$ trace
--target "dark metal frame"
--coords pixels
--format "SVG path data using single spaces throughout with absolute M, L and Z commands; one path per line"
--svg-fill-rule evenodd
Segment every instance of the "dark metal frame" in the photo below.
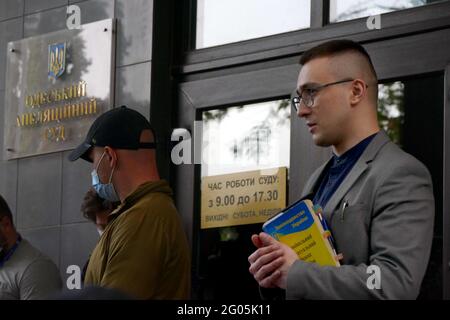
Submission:
M 158 56 L 154 52 L 153 61 L 171 51 L 175 56 L 157 72 L 153 71 L 152 90 L 152 121 L 167 121 L 166 108 L 172 111 L 170 117 L 175 126 L 193 131 L 193 121 L 201 119 L 201 112 L 211 108 L 217 108 L 288 97 L 295 85 L 299 69 L 298 59 L 304 51 L 323 41 L 345 37 L 359 42 L 364 45 L 373 59 L 380 81 L 385 81 L 428 73 L 445 71 L 446 90 L 444 128 L 444 211 L 443 276 L 444 298 L 450 299 L 450 199 L 449 195 L 450 185 L 450 103 L 450 43 L 442 39 L 450 39 L 450 1 L 390 13 L 382 15 L 382 29 L 369 31 L 365 26 L 366 18 L 327 25 L 329 0 L 313 0 L 311 8 L 311 28 L 263 38 L 193 51 L 195 28 L 196 0 L 178 2 L 169 0 L 174 6 L 172 27 L 174 32 L 172 45 Z M 296 163 L 290 170 L 289 200 L 298 198 L 307 179 L 315 168 L 329 157 L 330 151 L 326 149 L 320 150 L 313 145 L 306 126 L 293 115 L 291 123 L 291 163 Z M 175 188 L 175 200 L 182 216 L 190 243 L 194 249 L 198 243 L 199 217 L 200 165 L 183 165 L 171 167 L 172 184 Z M 161 72 L 166 72 L 163 77 L 167 90 L 155 91 L 154 83 L 161 80 Z M 160 37 L 167 36 L 164 30 L 160 30 Z M 193 257 L 194 275 L 197 258 Z M 167 99 L 171 100 L 170 106 L 166 103 L 162 105 Z M 154 47 L 159 45 L 154 37 Z M 167 163 L 171 156 L 166 155 Z M 155 8 L 154 15 L 159 14 Z
M 155 1 L 153 10 L 154 14 L 153 19 L 153 37 L 152 56 L 151 104 L 150 113 L 150 119 L 157 135 L 157 160 L 159 172 L 161 177 L 167 180 L 171 181 L 170 168 L 170 144 L 166 142 L 170 140 L 171 129 L 174 117 L 173 110 L 173 92 L 171 74 L 172 60 L 165 57 L 171 57 L 173 49 L 172 44 L 174 4 L 172 0 L 167 1 Z
M 450 64 L 448 64 L 445 70 L 444 91 L 444 125 L 443 168 L 443 245 L 443 273 L 444 299 L 450 299 Z

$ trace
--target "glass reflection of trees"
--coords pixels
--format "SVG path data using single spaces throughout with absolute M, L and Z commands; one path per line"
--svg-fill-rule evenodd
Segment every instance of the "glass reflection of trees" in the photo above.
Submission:
M 378 120 L 381 128 L 386 131 L 391 140 L 401 147 L 402 139 L 402 129 L 404 122 L 404 84 L 401 82 L 395 82 L 388 84 L 383 84 L 379 85 L 378 106 Z
M 271 144 L 271 139 L 274 132 L 278 128 L 285 126 L 288 122 L 290 118 L 290 103 L 288 99 L 283 99 L 272 105 L 265 119 L 250 128 L 241 135 L 240 139 L 234 141 L 233 145 L 228 147 L 235 160 L 254 160 L 256 165 L 260 165 L 260 159 L 269 156 L 272 148 L 277 147 Z M 217 121 L 219 124 L 229 113 L 229 108 L 212 110 L 203 112 L 203 120 L 206 125 L 213 121 Z M 243 104 L 232 108 L 238 111 L 242 111 L 244 108 Z

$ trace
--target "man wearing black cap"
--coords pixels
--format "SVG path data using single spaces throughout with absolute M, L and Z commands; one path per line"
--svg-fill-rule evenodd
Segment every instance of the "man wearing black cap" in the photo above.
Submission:
M 86 275 L 85 284 L 113 288 L 140 299 L 188 299 L 190 290 L 190 253 L 180 219 L 172 199 L 172 192 L 167 182 L 160 179 L 156 164 L 154 132 L 149 122 L 140 113 L 123 106 L 107 112 L 98 117 L 92 125 L 84 142 L 69 155 L 71 162 L 81 158 L 93 164 L 92 183 L 99 196 L 110 201 L 120 200 L 121 204 L 109 217 L 109 222 L 91 256 Z

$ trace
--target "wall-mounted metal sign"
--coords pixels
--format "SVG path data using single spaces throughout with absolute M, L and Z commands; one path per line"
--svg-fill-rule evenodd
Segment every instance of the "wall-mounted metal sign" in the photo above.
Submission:
M 230 226 L 264 222 L 270 217 L 283 209 L 286 205 L 287 167 L 281 167 L 276 169 L 252 171 L 246 172 L 213 176 L 203 178 L 201 184 L 201 229 L 209 228 Z
M 8 43 L 5 99 L 4 112 L 4 152 L 6 159 L 11 159 L 71 149 L 75 147 L 81 142 L 90 126 L 97 116 L 110 108 L 113 100 L 114 54 L 114 20 L 108 19 L 84 25 L 79 29 L 64 30 Z

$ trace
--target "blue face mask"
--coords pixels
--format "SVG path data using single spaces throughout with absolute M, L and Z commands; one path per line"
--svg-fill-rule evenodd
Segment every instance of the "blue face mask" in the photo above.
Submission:
M 95 190 L 100 197 L 104 199 L 112 202 L 116 202 L 120 201 L 120 199 L 116 192 L 112 183 L 112 178 L 114 171 L 114 167 L 113 169 L 110 176 L 109 181 L 107 184 L 102 184 L 100 181 L 97 171 L 98 167 L 102 160 L 105 154 L 105 152 L 104 152 L 101 157 L 99 162 L 96 168 L 92 171 L 91 176 L 92 174 L 92 185 Z

